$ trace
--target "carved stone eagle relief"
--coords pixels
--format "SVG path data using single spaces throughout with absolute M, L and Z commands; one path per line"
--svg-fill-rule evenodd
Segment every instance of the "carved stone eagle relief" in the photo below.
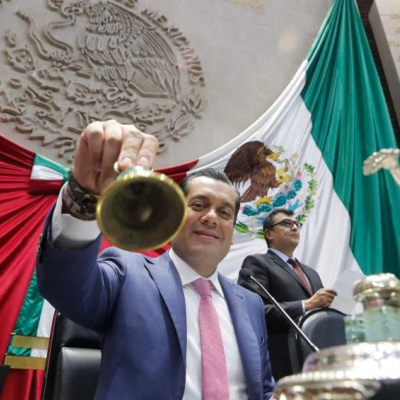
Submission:
M 193 130 L 196 119 L 201 118 L 207 103 L 204 94 L 205 81 L 201 63 L 187 39 L 180 30 L 169 23 L 166 17 L 146 9 L 139 11 L 135 0 L 120 0 L 101 2 L 82 0 L 74 2 L 66 0 L 48 0 L 43 5 L 55 18 L 44 25 L 42 21 L 37 21 L 28 12 L 24 12 L 22 3 L 16 14 L 20 21 L 18 30 L 9 30 L 5 37 L 5 64 L 13 69 L 12 79 L 0 77 L 0 107 L 2 122 L 13 123 L 18 132 L 28 135 L 30 139 L 41 141 L 43 146 L 51 146 L 58 150 L 58 156 L 72 163 L 72 154 L 81 131 L 89 123 L 95 120 L 116 119 L 123 123 L 133 123 L 140 129 L 157 137 L 161 145 L 161 150 L 165 150 L 169 139 L 178 140 Z M 9 6 L 5 2 L 2 7 Z

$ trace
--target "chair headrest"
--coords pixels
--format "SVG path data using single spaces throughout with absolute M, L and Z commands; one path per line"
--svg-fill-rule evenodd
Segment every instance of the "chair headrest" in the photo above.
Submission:
M 97 332 L 86 328 L 74 322 L 59 314 L 56 318 L 55 329 L 54 334 L 58 339 L 59 347 L 67 346 L 72 347 L 83 347 L 88 348 L 99 349 L 101 342 L 101 335 Z

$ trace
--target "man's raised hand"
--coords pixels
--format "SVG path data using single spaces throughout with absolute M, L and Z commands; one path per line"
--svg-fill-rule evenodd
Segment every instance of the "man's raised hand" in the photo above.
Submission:
M 103 122 L 94 122 L 88 125 L 82 134 L 78 143 L 75 153 L 73 172 L 75 179 L 82 188 L 89 193 L 94 194 L 102 194 L 107 187 L 116 179 L 118 174 L 114 169 L 115 162 L 118 162 L 118 169 L 121 171 L 133 166 L 140 166 L 152 168 L 158 149 L 158 140 L 153 136 L 141 132 L 133 125 L 127 125 L 121 124 L 114 120 L 110 120 Z

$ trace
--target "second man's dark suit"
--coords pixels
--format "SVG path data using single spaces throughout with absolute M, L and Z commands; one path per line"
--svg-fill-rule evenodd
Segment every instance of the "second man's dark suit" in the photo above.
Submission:
M 256 279 L 263 285 L 280 304 L 283 308 L 295 321 L 299 319 L 303 313 L 302 301 L 311 297 L 305 285 L 293 270 L 277 255 L 273 251 L 269 250 L 266 254 L 259 254 L 248 256 L 244 261 L 242 267 L 251 271 Z M 271 303 L 261 289 L 253 282 L 248 282 L 239 278 L 239 284 L 260 295 L 264 302 L 267 324 L 269 350 L 273 376 L 276 380 L 293 373 L 292 364 L 289 351 L 289 346 L 294 347 L 294 333 L 288 323 L 275 307 Z M 300 263 L 301 268 L 307 277 L 310 283 L 314 293 L 323 287 L 322 282 L 317 272 L 309 267 Z

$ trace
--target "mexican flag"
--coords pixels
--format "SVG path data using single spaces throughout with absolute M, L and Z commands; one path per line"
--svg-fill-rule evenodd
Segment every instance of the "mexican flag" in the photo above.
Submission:
M 161 170 L 179 182 L 189 172 L 208 167 L 224 170 L 238 187 L 243 197 L 231 251 L 221 264 L 220 272 L 236 280 L 243 259 L 248 255 L 267 251 L 267 247 L 262 236 L 262 222 L 266 214 L 277 207 L 285 207 L 293 210 L 302 226 L 300 243 L 295 256 L 319 272 L 326 287 L 334 287 L 339 293 L 337 307 L 348 312 L 353 310 L 352 283 L 366 274 L 391 272 L 400 277 L 400 230 L 397 226 L 397 209 L 400 205 L 400 191 L 387 171 L 382 171 L 368 177 L 363 176 L 362 169 L 363 161 L 372 153 L 382 148 L 393 148 L 397 146 L 378 76 L 354 0 L 335 0 L 308 55 L 285 90 L 268 111 L 244 131 L 227 144 L 205 156 L 186 164 Z M 21 208 L 16 223 L 11 218 L 19 209 L 12 206 L 15 196 L 4 190 L 12 176 L 5 175 L 14 161 L 11 156 L 0 170 L 0 217 L 8 224 L 0 226 L 0 242 L 9 244 L 24 231 L 23 240 L 18 249 L 26 248 L 25 252 L 13 252 L 13 257 L 0 256 L 1 269 L 12 271 L 12 277 L 0 284 L 0 300 L 5 296 L 4 285 L 29 288 L 24 296 L 19 296 L 14 303 L 20 307 L 11 326 L 11 315 L 5 306 L 11 302 L 11 297 L 0 305 L 0 319 L 8 324 L 1 334 L 3 348 L 9 357 L 43 357 L 43 342 L 49 335 L 51 310 L 35 291 L 36 282 L 33 267 L 38 233 L 48 210 L 55 201 L 54 194 L 45 200 L 41 186 L 51 187 L 52 193 L 59 191 L 65 173 L 61 167 L 18 150 L 27 161 L 19 161 L 18 168 L 31 174 L 29 184 L 21 179 L 21 188 L 42 194 L 34 201 L 35 195 L 20 195 L 18 202 L 35 203 L 35 216 Z M 12 387 L 8 384 L 3 399 L 12 400 Z M 0 146 L 0 162 L 10 151 L 2 153 L 4 140 Z M 9 332 L 27 339 L 10 340 Z M 28 303 L 33 298 L 37 305 L 35 309 Z M 52 174 L 42 174 L 47 167 Z M 22 264 L 30 258 L 29 267 Z M 34 174 L 35 159 L 37 167 Z
M 293 210 L 302 224 L 300 244 L 295 254 L 300 260 L 318 271 L 325 286 L 335 288 L 339 295 L 333 306 L 350 313 L 355 305 L 352 299 L 352 284 L 365 275 L 390 272 L 400 277 L 400 230 L 397 226 L 396 210 L 400 209 L 400 191 L 387 170 L 365 178 L 362 171 L 363 161 L 379 149 L 397 147 L 382 89 L 358 11 L 353 0 L 335 0 L 332 5 L 309 54 L 286 89 L 269 110 L 241 134 L 229 143 L 200 159 L 194 169 L 209 166 L 224 170 L 240 189 L 243 201 L 236 228 L 234 243 L 229 254 L 221 266 L 221 271 L 235 280 L 243 259 L 249 254 L 266 252 L 267 248 L 262 236 L 262 222 L 266 214 L 277 207 L 285 207 Z

